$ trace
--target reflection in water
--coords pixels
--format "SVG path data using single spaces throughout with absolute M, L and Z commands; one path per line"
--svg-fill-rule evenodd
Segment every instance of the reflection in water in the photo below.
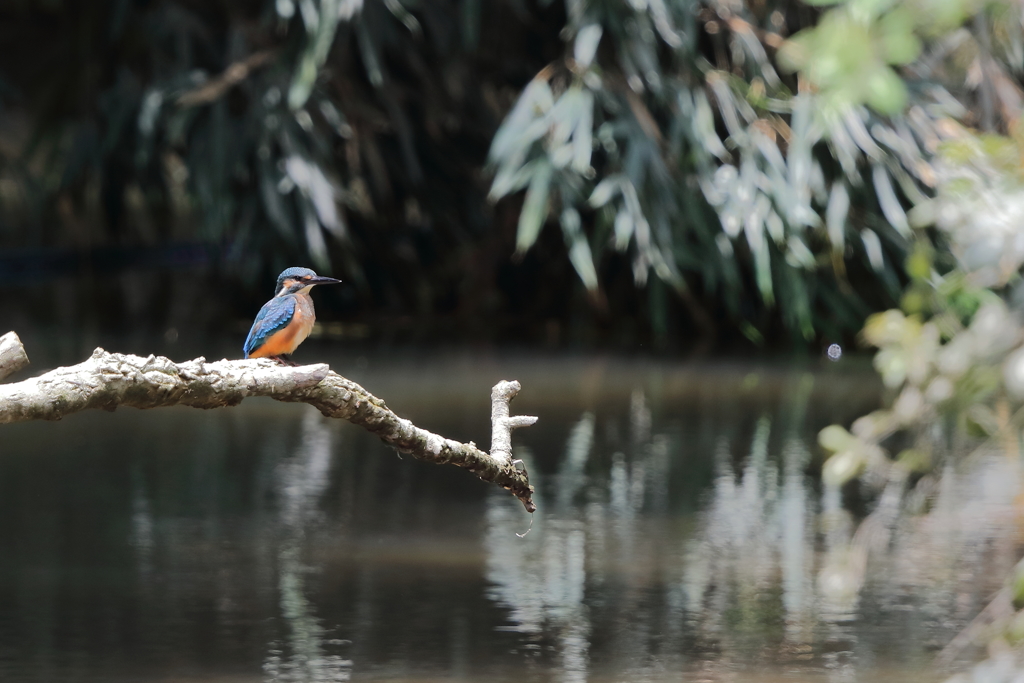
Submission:
M 74 416 L 58 425 L 11 425 L 0 466 L 0 681 L 108 683 L 157 680 L 241 682 L 379 680 L 445 680 L 557 682 L 786 680 L 814 682 L 941 680 L 929 667 L 936 653 L 980 611 L 1019 556 L 1016 465 L 1001 457 L 978 456 L 915 483 L 906 495 L 896 485 L 858 513 L 878 511 L 875 532 L 860 534 L 844 491 L 822 488 L 815 473 L 817 429 L 868 411 L 849 384 L 804 374 L 699 376 L 633 369 L 613 383 L 597 365 L 556 377 L 571 393 L 523 391 L 519 411 L 542 416 L 537 426 L 516 433 L 516 456 L 528 462 L 539 506 L 530 534 L 519 538 L 530 522 L 518 501 L 462 472 L 401 459 L 364 432 L 302 406 L 255 402 L 225 412 L 159 411 Z M 446 400 L 412 400 L 411 369 L 400 372 L 399 410 L 418 423 L 457 438 L 486 440 L 486 407 L 476 374 L 448 381 Z M 548 369 L 523 383 L 542 387 Z
M 486 546 L 490 597 L 508 609 L 509 629 L 537 642 L 552 638 L 558 681 L 584 681 L 596 666 L 604 674 L 661 677 L 687 670 L 716 681 L 749 667 L 779 666 L 803 676 L 823 674 L 828 681 L 861 680 L 864 666 L 894 666 L 903 676 L 941 677 L 929 671 L 937 647 L 955 635 L 1015 562 L 1017 540 L 1004 526 L 1020 484 L 1014 466 L 999 457 L 974 462 L 969 484 L 948 468 L 938 480 L 933 511 L 925 515 L 902 515 L 903 480 L 891 480 L 878 499 L 872 523 L 852 538 L 855 521 L 842 506 L 840 490 L 820 488 L 807 471 L 812 459 L 804 419 L 814 380 L 805 376 L 795 384 L 795 401 L 781 411 L 756 418 L 744 453 L 734 452 L 737 430 L 724 428 L 705 454 L 692 454 L 676 432 L 652 430 L 652 417 L 642 391 L 633 392 L 629 414 L 629 440 L 595 445 L 596 415 L 585 411 L 570 431 L 556 476 L 537 483 L 540 508 L 531 535 L 521 542 L 509 533 L 520 517 L 515 506 L 497 494 L 488 499 Z M 669 509 L 672 461 L 701 456 L 713 459 L 715 476 L 693 531 L 680 533 Z M 602 446 L 610 453 L 607 469 L 600 468 Z M 999 549 L 996 563 L 989 548 Z
M 280 532 L 285 538 L 278 555 L 278 566 L 281 613 L 289 629 L 283 649 L 271 642 L 263 666 L 267 681 L 337 682 L 350 680 L 352 662 L 338 655 L 325 653 L 326 631 L 315 613 L 315 609 L 306 595 L 304 577 L 311 569 L 301 559 L 306 532 L 323 519 L 323 515 L 319 508 L 320 499 L 330 482 L 329 473 L 333 452 L 333 433 L 325 418 L 313 409 L 307 409 L 302 417 L 302 439 L 293 456 L 278 465 L 277 486 L 280 502 Z M 346 644 L 346 641 L 334 640 L 332 644 Z
M 487 578 L 494 583 L 489 596 L 510 609 L 511 630 L 518 631 L 531 640 L 540 640 L 543 634 L 553 633 L 558 642 L 558 650 L 561 656 L 559 681 L 575 682 L 586 681 L 589 658 L 589 621 L 584 603 L 586 523 L 579 519 L 538 516 L 530 533 L 515 543 L 509 541 L 510 530 L 521 524 L 522 514 L 492 495 L 487 510 L 488 531 L 484 541 L 487 554 Z M 569 459 L 585 465 L 593 426 L 593 416 L 585 415 L 573 430 Z M 516 456 L 523 458 L 530 472 L 538 471 L 531 466 L 529 452 L 521 451 Z M 534 487 L 538 486 L 538 476 L 533 474 Z

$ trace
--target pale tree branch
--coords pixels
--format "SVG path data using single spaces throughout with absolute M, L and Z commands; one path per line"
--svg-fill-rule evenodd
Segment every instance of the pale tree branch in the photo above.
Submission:
M 530 513 L 535 510 L 528 475 L 522 462 L 511 459 L 511 429 L 535 423 L 536 417 L 509 416 L 509 403 L 520 389 L 519 382 L 499 382 L 492 392 L 493 453 L 486 453 L 475 446 L 445 438 L 421 428 L 396 415 L 384 402 L 357 384 L 331 371 L 326 364 L 288 367 L 267 359 L 206 361 L 203 357 L 178 364 L 164 357 L 110 353 L 98 348 L 87 361 L 74 366 L 57 368 L 42 375 L 20 382 L 0 385 L 0 424 L 32 420 L 58 420 L 66 415 L 83 410 L 99 408 L 112 411 L 121 405 L 143 409 L 179 405 L 208 409 L 236 405 L 247 397 L 262 396 L 281 401 L 310 403 L 326 416 L 344 419 L 365 428 L 401 452 L 431 463 L 456 465 L 512 492 Z M 11 333 L 0 338 L 0 378 L 11 367 L 23 367 L 28 361 L 18 336 Z M 6 343 L 18 347 L 10 352 L 13 364 L 7 365 Z
M 510 402 L 522 388 L 518 381 L 512 381 L 501 381 L 492 388 L 491 397 L 492 405 L 491 414 L 492 430 L 491 457 L 501 462 L 512 462 L 511 430 L 516 428 L 533 425 L 539 418 L 532 416 L 510 416 Z
M 26 352 L 20 339 L 16 333 L 12 331 L 0 337 L 0 380 L 27 366 L 29 362 Z

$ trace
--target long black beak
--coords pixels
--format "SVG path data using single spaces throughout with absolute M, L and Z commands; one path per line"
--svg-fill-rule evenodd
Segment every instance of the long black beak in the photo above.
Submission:
M 311 278 L 306 282 L 311 285 L 333 284 L 342 282 L 342 280 L 323 276 L 316 276 Z

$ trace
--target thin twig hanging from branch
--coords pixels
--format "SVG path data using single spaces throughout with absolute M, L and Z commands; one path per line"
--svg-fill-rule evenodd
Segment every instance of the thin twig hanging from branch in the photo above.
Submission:
M 473 445 L 441 437 L 397 416 L 386 404 L 359 385 L 331 371 L 326 364 L 286 367 L 267 359 L 206 361 L 203 357 L 178 364 L 164 357 L 110 353 L 98 347 L 89 359 L 77 365 L 57 368 L 35 378 L 0 386 L 0 424 L 34 420 L 58 420 L 71 413 L 99 408 L 111 411 L 122 405 L 143 409 L 180 405 L 206 409 L 238 405 L 246 397 L 263 396 L 286 402 L 310 403 L 326 416 L 344 419 L 368 430 L 399 451 L 431 463 L 456 465 L 512 492 L 530 513 L 535 510 L 528 475 L 522 462 L 511 458 L 511 429 L 536 423 L 537 417 L 509 416 L 509 403 L 521 387 L 517 381 L 501 382 L 492 389 L 492 453 L 485 452 Z M 29 363 L 18 336 L 11 332 L 0 338 L 0 379 Z

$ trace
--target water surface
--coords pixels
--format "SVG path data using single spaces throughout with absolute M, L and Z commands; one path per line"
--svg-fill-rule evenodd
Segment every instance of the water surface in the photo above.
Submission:
M 541 417 L 537 426 L 515 432 L 516 455 L 528 463 L 539 509 L 533 520 L 510 495 L 457 469 L 427 465 L 398 455 L 361 430 L 304 406 L 256 400 L 218 411 L 174 409 L 77 414 L 59 423 L 4 426 L 0 454 L 0 681 L 565 681 L 873 681 L 942 680 L 931 667 L 936 653 L 978 612 L 1020 555 L 1012 500 L 1019 488 L 1014 468 L 1004 460 L 975 458 L 970 467 L 946 470 L 920 514 L 903 517 L 887 551 L 872 555 L 860 595 L 840 605 L 825 599 L 818 574 L 851 533 L 856 519 L 818 485 L 816 432 L 831 421 L 847 422 L 878 404 L 880 393 L 870 373 L 850 364 L 785 369 L 581 358 L 424 357 L 400 359 L 347 358 L 334 365 L 383 398 L 400 414 L 448 437 L 489 443 L 488 388 L 499 378 L 519 378 L 525 386 L 512 411 Z

